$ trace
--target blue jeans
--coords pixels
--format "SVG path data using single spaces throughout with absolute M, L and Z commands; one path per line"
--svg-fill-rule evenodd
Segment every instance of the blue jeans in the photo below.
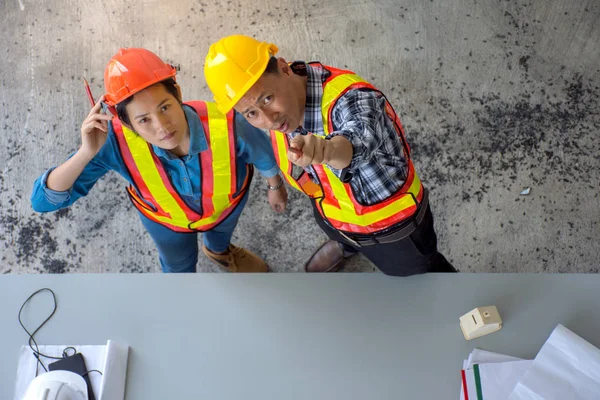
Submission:
M 162 271 L 166 273 L 177 273 L 196 272 L 196 265 L 198 258 L 198 244 L 197 237 L 198 233 L 186 233 L 176 232 L 164 226 L 149 219 L 139 212 L 141 221 L 155 243 L 158 251 Z M 231 238 L 239 218 L 248 198 L 249 190 L 236 208 L 229 216 L 216 227 L 209 231 L 203 232 L 203 242 L 206 247 L 213 252 L 220 253 L 226 251 L 230 243 Z

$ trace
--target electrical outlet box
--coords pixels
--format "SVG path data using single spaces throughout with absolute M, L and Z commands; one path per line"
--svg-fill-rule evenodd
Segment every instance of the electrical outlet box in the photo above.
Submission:
M 476 338 L 495 332 L 501 329 L 502 325 L 502 321 L 498 312 L 496 306 L 487 306 L 485 307 L 479 307 L 460 317 L 460 326 L 466 340 L 470 340 Z

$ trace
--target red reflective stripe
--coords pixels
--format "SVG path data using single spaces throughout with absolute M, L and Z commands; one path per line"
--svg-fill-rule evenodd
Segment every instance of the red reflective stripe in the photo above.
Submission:
M 200 158 L 202 189 L 202 207 L 203 215 L 212 215 L 214 212 L 214 206 L 212 200 L 214 192 L 214 186 L 212 170 L 212 150 L 210 146 L 210 131 L 208 121 L 208 116 L 206 103 L 201 102 L 188 103 L 195 108 L 202 124 L 208 146 L 207 145 L 207 150 L 200 152 Z
M 275 132 L 271 130 L 270 132 L 269 130 L 271 145 L 273 150 L 277 165 L 281 168 L 281 162 L 280 155 L 278 149 L 277 140 Z
M 204 225 L 202 229 L 196 229 L 192 231 L 199 231 L 204 232 L 212 229 L 219 224 L 230 215 L 230 214 L 238 205 L 244 197 L 248 189 L 249 182 L 252 177 L 253 170 L 250 165 L 246 165 L 246 171 L 247 169 L 246 177 L 242 186 L 240 193 L 220 215 L 212 224 L 208 225 Z
M 194 107 L 198 114 L 204 130 L 207 142 L 209 145 L 207 150 L 200 153 L 202 180 L 202 193 L 203 215 L 212 215 L 214 212 L 214 206 L 213 202 L 214 190 L 213 159 L 212 149 L 210 146 L 210 133 L 209 120 L 206 102 L 189 102 L 188 104 Z M 243 196 L 244 191 L 243 189 L 237 199 L 232 198 L 237 189 L 237 161 L 234 120 L 235 114 L 233 110 L 226 114 L 227 122 L 228 135 L 230 146 L 229 150 L 231 179 L 229 200 L 234 202 L 221 213 L 219 218 L 210 227 L 215 226 L 228 216 L 233 208 L 237 205 Z M 244 185 L 247 184 L 248 177 L 247 175 Z
M 209 230 L 211 229 L 220 223 L 226 218 L 230 215 L 230 214 L 241 201 L 244 197 L 245 193 L 247 192 L 248 188 L 247 186 L 249 182 L 250 176 L 253 171 L 247 165 L 246 169 L 247 169 L 246 177 L 243 184 L 238 196 L 232 199 L 231 205 L 224 210 L 220 215 L 218 219 L 212 224 L 206 227 L 205 230 Z
M 329 179 L 324 170 L 325 167 L 322 165 L 313 165 L 313 168 L 317 174 L 317 175 L 322 187 L 324 196 L 323 202 L 337 208 L 341 208 L 340 207 L 338 200 L 335 196 L 332 189 L 330 184 Z
M 413 183 L 414 179 L 414 168 L 412 167 L 412 163 L 409 162 L 409 172 L 407 178 L 399 192 L 385 200 L 379 203 L 372 205 L 367 206 L 359 204 L 355 198 L 349 185 L 344 185 L 346 191 L 350 197 L 354 205 L 357 215 L 362 215 L 371 212 L 377 211 L 391 204 L 397 200 L 401 196 L 405 194 L 405 193 L 410 196 L 407 191 Z M 416 197 L 419 203 L 422 197 L 422 185 L 420 185 L 419 190 Z
M 276 131 L 271 130 L 270 133 L 272 146 L 277 163 L 282 171 L 283 171 L 281 163 L 282 163 L 279 151 L 278 152 L 279 147 L 277 141 L 277 135 L 283 135 L 285 150 L 286 148 L 286 153 L 289 146 L 289 139 L 287 135 L 283 133 L 279 133 Z M 285 165 L 286 170 L 286 174 L 292 177 L 293 171 L 293 164 L 288 160 L 286 167 Z
M 140 208 L 140 207 L 145 209 L 151 212 L 155 212 L 151 208 L 139 195 L 133 186 L 132 184 L 131 186 L 127 187 L 126 190 L 130 197 L 130 200 L 135 203 L 136 207 Z M 160 213 L 155 213 L 158 214 Z
M 358 82 L 349 86 L 340 93 L 338 97 L 333 100 L 330 105 L 327 114 L 328 128 L 329 134 L 335 131 L 332 121 L 332 112 L 336 103 L 337 103 L 338 99 L 350 90 L 355 89 L 368 88 L 373 90 L 377 90 L 373 85 L 367 82 Z M 326 82 L 323 87 L 325 88 Z M 350 71 L 345 73 L 351 73 Z M 342 74 L 337 74 L 340 75 Z
M 169 215 L 156 203 L 149 190 L 145 182 L 142 178 L 125 139 L 120 120 L 115 117 L 112 121 L 114 132 L 125 164 L 137 190 L 138 190 L 144 199 L 152 204 L 156 208 L 157 212 L 165 216 Z
M 405 133 L 404 129 L 398 115 L 396 113 L 391 105 L 386 99 L 386 112 L 389 117 L 393 120 L 399 130 L 398 134 L 402 141 L 402 144 L 406 151 L 406 155 L 410 160 L 410 155 L 411 151 L 407 139 L 406 141 Z
M 289 139 L 286 134 L 271 130 L 270 133 L 271 142 L 273 150 L 276 160 L 277 164 L 282 171 L 284 179 L 291 185 L 293 185 L 291 181 L 294 181 L 298 186 L 298 187 L 302 188 L 300 181 L 293 178 L 293 165 L 288 159 L 287 165 L 282 166 L 282 162 L 280 157 L 279 148 L 277 141 L 277 135 L 283 135 L 284 143 L 286 151 L 289 147 Z
M 187 104 L 195 108 L 198 115 L 202 124 L 204 130 L 207 137 L 207 139 L 209 135 L 209 131 L 208 116 L 207 107 L 206 103 L 202 102 L 189 102 Z
M 157 223 L 165 226 L 172 230 L 180 232 L 194 232 L 188 229 L 169 224 L 159 220 L 159 219 L 155 216 L 159 214 L 155 212 L 142 200 L 134 189 L 130 187 L 127 190 L 130 200 L 137 209 L 144 215 L 149 219 Z M 169 215 L 162 215 L 167 217 Z
M 398 116 L 393 109 L 393 107 L 386 100 L 386 112 L 390 117 L 394 119 L 394 120 L 398 126 L 403 137 L 404 135 L 404 129 Z
M 362 226 L 350 223 L 335 220 L 325 217 L 321 207 L 317 207 L 321 215 L 330 222 L 333 227 L 338 230 L 362 234 L 368 234 L 375 233 L 388 228 L 396 224 L 401 222 L 410 217 L 414 214 L 417 208 L 416 206 L 411 206 L 394 215 L 367 226 Z
M 170 224 L 163 221 L 161 221 L 154 217 L 154 214 L 150 212 L 145 209 L 137 207 L 139 208 L 137 209 L 149 219 L 170 229 L 174 231 L 179 232 L 190 233 L 195 231 L 188 229 L 173 225 Z
M 390 227 L 412 216 L 416 210 L 416 204 L 406 208 L 387 218 L 378 221 L 366 227 L 347 222 L 335 220 L 325 216 L 321 206 L 317 207 L 319 211 L 336 229 L 349 232 L 362 233 L 373 233 Z M 351 198 L 357 215 L 363 215 L 377 211 L 397 201 L 403 196 L 411 196 L 409 193 L 403 192 L 389 198 L 383 202 L 370 206 L 363 206 L 358 204 L 353 195 Z M 337 199 L 333 198 L 330 188 L 326 189 L 325 182 L 329 180 L 324 175 L 322 180 L 321 178 L 322 186 L 328 195 L 323 200 L 324 203 L 340 208 Z M 423 187 L 421 184 L 416 199 L 420 205 L 423 197 Z M 411 184 L 414 179 L 414 169 L 410 168 L 412 174 L 409 176 Z

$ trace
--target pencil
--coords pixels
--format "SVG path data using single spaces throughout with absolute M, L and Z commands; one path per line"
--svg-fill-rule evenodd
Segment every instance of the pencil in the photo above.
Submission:
M 92 94 L 91 89 L 88 82 L 85 78 L 83 78 L 84 84 L 88 98 L 92 107 L 94 107 L 95 103 L 95 101 Z

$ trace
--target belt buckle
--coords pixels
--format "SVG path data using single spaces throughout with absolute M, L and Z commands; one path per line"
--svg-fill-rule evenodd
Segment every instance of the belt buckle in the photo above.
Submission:
M 348 236 L 342 232 L 340 231 L 337 232 L 344 238 L 351 243 L 356 247 L 358 248 L 362 247 L 358 242 L 352 239 Z

